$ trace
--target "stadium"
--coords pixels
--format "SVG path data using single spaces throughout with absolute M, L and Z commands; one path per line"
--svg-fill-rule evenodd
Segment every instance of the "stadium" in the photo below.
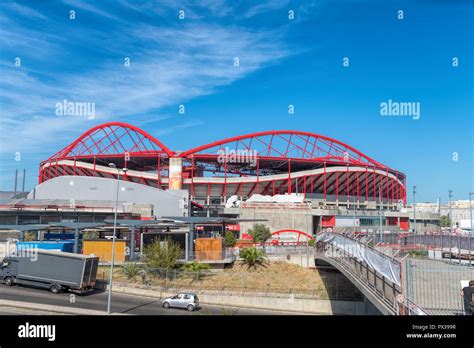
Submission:
M 151 189 L 187 191 L 190 201 L 206 205 L 217 204 L 223 205 L 232 195 L 244 200 L 256 194 L 272 196 L 297 193 L 321 205 L 356 203 L 358 208 L 374 208 L 381 203 L 385 209 L 395 210 L 406 203 L 406 178 L 404 174 L 377 161 L 341 141 L 310 132 L 281 130 L 260 132 L 228 138 L 182 151 L 174 151 L 145 131 L 132 125 L 119 122 L 112 122 L 99 125 L 87 131 L 74 141 L 41 163 L 39 171 L 39 184 L 34 191 L 43 192 L 60 183 L 58 179 L 66 177 L 80 177 L 108 179 L 115 179 L 119 176 L 124 182 Z

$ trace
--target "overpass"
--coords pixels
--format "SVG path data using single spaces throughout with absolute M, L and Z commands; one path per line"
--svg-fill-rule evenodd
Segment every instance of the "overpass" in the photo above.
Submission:
M 371 303 L 384 315 L 422 315 L 426 314 L 424 310 L 411 301 L 407 299 L 404 293 L 404 287 L 402 283 L 402 275 L 403 269 L 401 260 L 395 258 L 384 254 L 381 252 L 362 243 L 357 239 L 348 235 L 326 232 L 317 235 L 316 254 L 315 259 L 324 261 L 334 267 L 348 278 Z

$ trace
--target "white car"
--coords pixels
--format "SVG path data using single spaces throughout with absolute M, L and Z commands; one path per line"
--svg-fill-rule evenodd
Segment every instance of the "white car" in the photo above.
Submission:
M 167 309 L 172 307 L 181 308 L 185 308 L 189 311 L 193 311 L 199 307 L 199 299 L 196 293 L 185 293 L 183 292 L 171 297 L 166 298 L 162 299 L 162 307 Z

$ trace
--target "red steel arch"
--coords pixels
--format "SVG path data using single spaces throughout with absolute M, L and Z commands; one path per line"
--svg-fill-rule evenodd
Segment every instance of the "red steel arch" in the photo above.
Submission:
M 151 135 L 139 128 L 130 124 L 119 122 L 109 122 L 103 124 L 97 125 L 86 132 L 69 145 L 59 151 L 47 160 L 56 160 L 72 158 L 82 158 L 94 156 L 107 156 L 120 155 L 127 153 L 134 155 L 143 155 L 160 154 L 164 153 L 170 157 L 176 154 Z
M 301 131 L 280 130 L 278 131 L 267 131 L 232 137 L 197 147 L 184 152 L 179 156 L 183 157 L 206 158 L 217 156 L 220 151 L 231 150 L 244 150 L 248 151 L 255 150 L 260 158 L 273 159 L 293 159 L 325 161 L 337 163 L 364 165 L 374 166 L 380 168 L 389 169 L 388 167 L 378 162 L 352 147 L 342 142 L 332 138 L 313 133 Z

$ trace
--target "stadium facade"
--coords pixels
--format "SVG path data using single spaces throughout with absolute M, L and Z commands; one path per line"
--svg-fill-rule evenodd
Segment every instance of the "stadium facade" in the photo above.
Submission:
M 268 195 L 300 193 L 306 198 L 319 200 L 323 203 L 337 203 L 355 199 L 360 207 L 366 207 L 381 202 L 386 209 L 394 209 L 406 203 L 405 175 L 371 158 L 343 142 L 313 133 L 298 131 L 268 131 L 233 137 L 197 147 L 183 152 L 172 151 L 157 139 L 139 128 L 125 123 L 111 122 L 94 127 L 49 158 L 41 163 L 39 173 L 40 186 L 51 180 L 65 176 L 79 176 L 116 179 L 119 173 L 116 168 L 128 168 L 120 180 L 165 190 L 169 189 L 188 190 L 191 200 L 207 204 L 224 203 L 231 195 L 245 199 L 255 194 Z M 110 167 L 111 162 L 115 168 Z

